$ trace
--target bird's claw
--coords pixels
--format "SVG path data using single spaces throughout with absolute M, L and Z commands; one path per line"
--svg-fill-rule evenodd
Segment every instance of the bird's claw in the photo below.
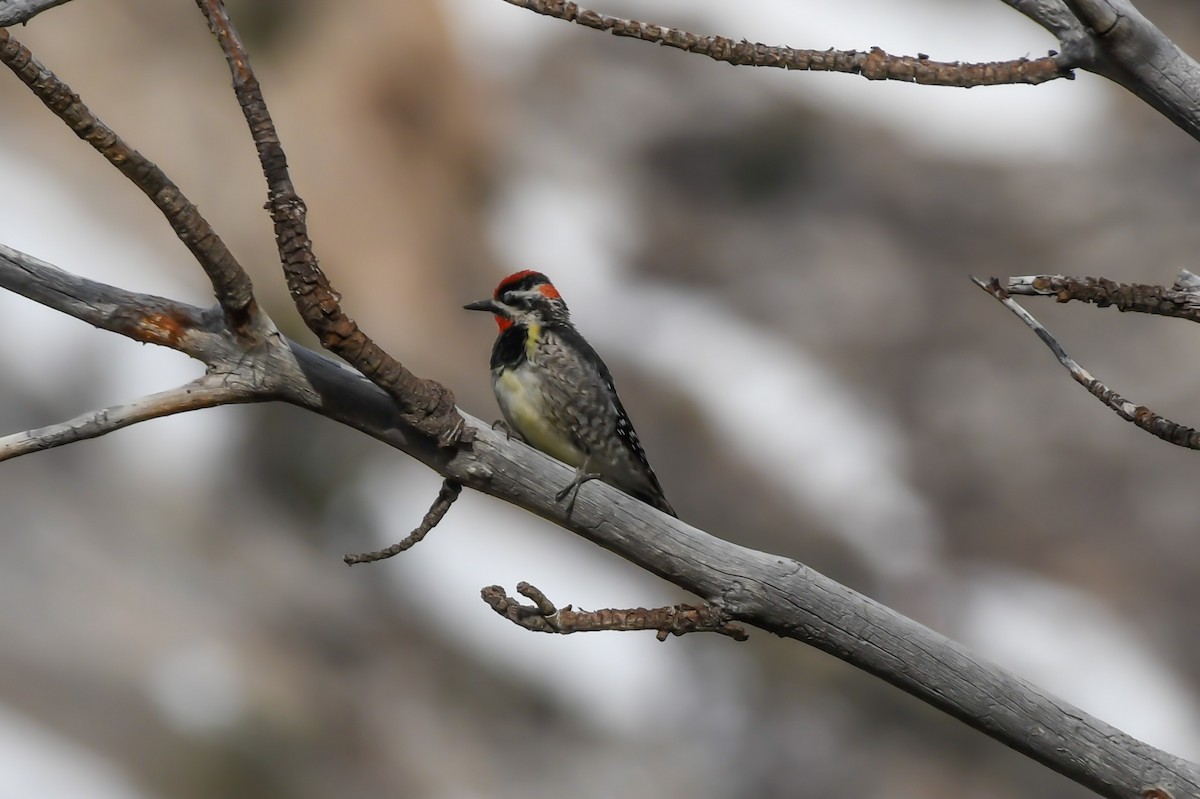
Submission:
M 503 431 L 507 440 L 515 439 L 524 443 L 524 438 L 518 433 L 512 429 L 506 421 L 502 419 L 498 419 L 493 423 L 491 427 L 493 431 L 498 429 Z
M 595 479 L 599 479 L 601 475 L 597 473 L 590 473 L 578 472 L 572 482 L 556 493 L 555 498 L 556 502 L 563 502 L 569 495 L 570 499 L 566 508 L 566 516 L 570 516 L 577 498 L 580 487 L 585 483 Z

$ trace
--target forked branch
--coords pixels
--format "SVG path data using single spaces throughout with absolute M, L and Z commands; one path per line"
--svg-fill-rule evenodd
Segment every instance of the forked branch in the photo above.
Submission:
M 233 329 L 240 332 L 248 328 L 255 308 L 251 281 L 219 236 L 195 206 L 159 167 L 127 144 L 110 128 L 95 116 L 76 94 L 52 72 L 36 61 L 28 49 L 12 38 L 7 30 L 0 28 L 0 58 L 32 92 L 80 138 L 89 143 L 153 202 L 167 220 L 179 239 L 188 248 L 209 277 L 216 298 Z
M 532 511 L 699 596 L 728 619 L 752 624 L 775 634 L 810 644 L 894 685 L 1088 787 L 1110 797 L 1200 796 L 1200 768 L 1142 743 L 966 651 L 944 637 L 793 560 L 737 546 L 670 518 L 600 482 L 584 486 L 568 518 L 553 491 L 570 477 L 567 467 L 467 416 L 465 425 L 476 434 L 472 447 L 439 447 L 431 436 L 456 427 L 450 393 L 438 391 L 403 397 L 408 373 L 386 360 L 340 309 L 336 295 L 318 268 L 305 227 L 303 204 L 292 188 L 282 151 L 241 45 L 218 2 L 199 0 L 226 52 L 242 104 L 262 160 L 281 255 L 298 308 L 325 344 L 371 375 L 374 383 L 270 332 L 253 345 L 232 335 L 222 316 L 152 297 L 140 308 L 137 297 L 58 273 L 0 261 L 0 284 L 115 332 L 190 352 L 227 377 L 253 386 L 270 376 L 262 391 L 362 431 L 417 458 L 454 483 L 466 485 Z M 537 610 L 512 612 L 562 626 L 562 612 L 534 594 Z M 53 297 L 56 283 L 68 288 L 66 300 Z M 1050 10 L 1047 0 L 1034 6 Z
M 286 158 L 259 84 L 250 65 L 249 56 L 221 0 L 195 0 L 224 51 L 232 76 L 234 90 L 255 144 L 268 186 L 267 206 L 273 220 L 280 257 L 288 287 L 300 315 L 325 348 L 339 355 L 392 397 L 405 420 L 446 447 L 458 442 L 465 430 L 451 391 L 435 381 L 419 378 L 379 346 L 341 309 L 339 296 L 320 267 L 307 231 L 306 208 L 290 179 Z
M 1094 396 L 1123 419 L 1167 442 L 1189 449 L 1200 449 L 1200 432 L 1165 418 L 1146 407 L 1132 403 L 1095 378 L 1068 355 L 1052 334 L 1032 315 L 1009 297 L 1008 291 L 994 278 L 988 281 L 972 278 L 974 283 L 999 301 L 1026 324 L 1042 340 L 1072 377 Z

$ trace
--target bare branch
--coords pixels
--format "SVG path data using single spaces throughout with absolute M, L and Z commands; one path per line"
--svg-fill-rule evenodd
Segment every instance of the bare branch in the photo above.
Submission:
M 24 84 L 80 138 L 89 143 L 126 177 L 147 195 L 168 221 L 178 237 L 188 248 L 210 278 L 216 298 L 235 330 L 248 326 L 255 308 L 251 281 L 224 243 L 196 208 L 162 170 L 122 140 L 115 132 L 94 116 L 76 94 L 52 72 L 35 60 L 29 50 L 12 38 L 8 31 L 0 28 L 0 61 L 10 68 Z
M 243 44 L 225 10 L 222 0 L 196 0 L 225 54 L 232 75 L 234 90 L 252 134 L 268 186 L 268 207 L 275 226 L 277 243 L 288 286 L 300 315 L 324 347 L 343 358 L 392 397 L 406 420 L 425 434 L 437 438 L 445 446 L 456 443 L 465 430 L 451 391 L 435 381 L 419 378 L 370 339 L 340 307 L 340 298 L 319 266 L 307 230 L 305 205 L 295 190 L 288 171 L 286 157 Z
M 994 277 L 989 281 L 972 278 L 973 282 L 1003 304 L 1027 325 L 1047 346 L 1076 381 L 1123 419 L 1167 442 L 1189 449 L 1200 449 L 1200 432 L 1167 419 L 1142 406 L 1133 404 L 1092 376 L 1067 354 L 1051 333 L 1027 311 L 1010 298 L 1005 290 Z
M 421 541 L 444 517 L 453 503 L 461 493 L 462 485 L 447 479 L 443 483 L 435 500 L 419 526 L 403 540 L 385 549 L 359 554 L 346 554 L 343 559 L 347 565 L 375 562 L 392 557 L 410 548 Z
M 358 429 L 414 456 L 454 483 L 467 485 L 535 512 L 699 596 L 725 620 L 738 620 L 813 645 L 893 684 L 1076 781 L 1109 797 L 1200 795 L 1200 768 L 1135 740 L 1016 677 L 977 658 L 936 633 L 790 559 L 746 549 L 708 535 L 596 481 L 583 487 L 568 518 L 553 491 L 571 475 L 567 467 L 516 441 L 509 441 L 472 417 L 455 417 L 450 392 L 414 377 L 380 351 L 339 308 L 337 296 L 316 263 L 306 231 L 303 204 L 292 187 L 281 147 L 240 43 L 217 0 L 198 0 L 227 53 L 238 94 L 268 179 L 270 207 L 289 285 L 300 309 L 325 346 L 357 364 L 384 390 L 316 353 L 272 336 L 256 343 L 223 338 L 204 312 L 175 304 L 169 318 L 196 341 L 233 342 L 229 349 L 189 343 L 190 353 L 206 361 L 239 396 L 282 399 Z M 32 297 L 129 337 L 147 336 L 170 347 L 189 338 L 171 335 L 169 322 L 146 335 L 135 295 L 121 295 L 121 316 L 86 300 L 96 285 L 56 280 L 77 293 L 55 297 L 56 275 L 0 262 L 0 283 L 10 279 Z M 458 429 L 464 421 L 474 438 L 470 447 L 441 448 L 431 435 Z M 529 586 L 540 619 L 562 626 L 563 612 Z M 665 43 L 662 28 L 657 39 L 602 25 L 615 33 Z M 90 414 L 79 426 L 110 424 L 108 419 Z M 691 49 L 719 46 L 716 37 L 698 41 Z M 898 63 L 879 51 L 883 73 Z M 1018 310 L 997 284 L 987 289 Z M 67 90 L 59 96 L 69 106 L 79 101 Z M 170 301 L 151 297 L 146 312 Z M 1043 339 L 1069 361 L 1047 332 Z M 1054 67 L 1062 72 L 1070 59 L 1058 59 Z M 137 420 L 127 408 L 111 412 Z
M 1162 790 L 1168 796 L 1200 796 L 1200 767 L 1143 743 L 967 651 L 937 633 L 791 559 L 752 550 L 709 535 L 595 480 L 583 486 L 569 518 L 553 494 L 573 476 L 568 467 L 464 413 L 475 435 L 470 447 L 446 449 L 403 421 L 389 396 L 370 382 L 314 352 L 292 344 L 305 382 L 285 385 L 283 399 L 364 432 L 416 458 L 447 478 L 528 510 L 603 547 L 723 609 L 729 618 L 814 646 L 892 684 L 1075 781 L 1113 799 L 1141 799 L 1145 790 Z
M 207 375 L 183 386 L 141 398 L 133 402 L 87 413 L 65 422 L 0 438 L 0 461 L 97 437 L 140 422 L 185 412 L 222 405 L 257 401 L 265 398 L 253 395 L 242 385 L 228 382 L 215 375 Z
M 575 611 L 570 604 L 559 610 L 540 590 L 525 581 L 517 585 L 518 593 L 534 602 L 533 606 L 525 605 L 507 595 L 501 586 L 486 586 L 481 592 L 482 599 L 497 613 L 527 630 L 565 635 L 578 632 L 658 630 L 657 640 L 664 641 L 671 635 L 679 636 L 693 632 L 713 632 L 728 636 L 737 641 L 747 641 L 748 635 L 743 627 L 730 622 L 720 610 L 711 605 L 693 606 L 685 604 L 651 609 L 602 609 L 594 611 Z
M 966 651 L 936 633 L 790 559 L 744 548 L 699 531 L 596 480 L 582 487 L 569 519 L 553 494 L 572 477 L 570 468 L 469 416 L 464 417 L 474 434 L 471 446 L 447 449 L 404 420 L 390 396 L 366 379 L 323 356 L 290 341 L 286 359 L 268 340 L 267 346 L 244 346 L 222 361 L 215 348 L 206 356 L 227 366 L 227 379 L 252 382 L 271 372 L 270 395 L 357 429 L 418 459 L 449 480 L 476 489 L 536 513 L 700 597 L 732 619 L 812 645 L 885 680 L 1105 796 L 1133 799 L 1152 789 L 1173 796 L 1200 795 L 1200 768 L 1138 741 Z M 69 293 L 82 291 L 58 271 L 40 275 L 33 283 L 42 296 L 53 297 L 55 279 Z M 29 274 L 22 270 L 0 268 L 0 286 Z M 62 304 L 84 318 L 72 298 Z M 130 330 L 114 324 L 110 329 L 130 336 Z
M 1059 275 L 1032 275 L 1007 278 L 1006 289 L 1009 294 L 1032 296 L 1054 296 L 1059 303 L 1075 300 L 1103 307 L 1114 306 L 1122 312 L 1132 312 L 1186 319 L 1195 322 L 1200 322 L 1200 291 L 1186 288 L 1139 284 L 1125 284 L 1098 277 L 1071 277 Z
M 0 0 L 0 28 L 25 23 L 38 14 L 53 7 L 65 4 L 71 0 Z
M 674 28 L 606 15 L 563 0 L 504 0 L 511 4 L 546 16 L 576 23 L 589 28 L 707 56 L 711 59 L 737 65 L 859 74 L 870 80 L 892 80 L 929 85 L 964 87 L 1006 84 L 1038 84 L 1060 78 L 1073 78 L 1066 60 L 1053 57 L 984 63 L 936 62 L 924 57 L 894 56 L 874 46 L 870 51 L 807 50 L 734 40 L 720 36 L 703 36 Z

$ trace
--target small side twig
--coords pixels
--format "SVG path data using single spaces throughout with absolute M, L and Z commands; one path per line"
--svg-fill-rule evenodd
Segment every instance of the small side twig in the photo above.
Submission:
M 1123 312 L 1133 312 L 1185 319 L 1200 323 L 1200 292 L 1187 283 L 1190 273 L 1184 270 L 1173 287 L 1153 285 L 1120 283 L 1100 277 L 1072 277 L 1060 275 L 1033 275 L 1008 278 L 1005 285 L 1009 294 L 1032 296 L 1054 296 L 1059 303 L 1079 301 L 1102 307 L 1112 306 Z
M 1046 345 L 1076 381 L 1123 419 L 1169 443 L 1189 449 L 1200 449 L 1200 432 L 1167 419 L 1145 407 L 1130 402 L 1095 378 L 1068 355 L 1049 331 L 1027 311 L 1009 297 L 1008 292 L 995 277 L 987 281 L 972 277 L 974 283 L 999 301 L 1026 324 Z
M 559 609 L 537 588 L 526 582 L 517 585 L 518 593 L 535 603 L 530 606 L 508 596 L 501 586 L 489 586 L 481 590 L 481 597 L 497 613 L 527 630 L 564 635 L 579 632 L 657 630 L 658 641 L 664 641 L 671 635 L 678 636 L 694 632 L 714 632 L 741 641 L 747 640 L 748 634 L 742 626 L 730 622 L 722 611 L 711 605 L 694 606 L 683 604 L 659 608 L 603 609 L 592 611 L 576 611 L 569 605 Z
M 421 541 L 444 517 L 453 503 L 458 497 L 462 489 L 462 484 L 446 479 L 443 484 L 435 500 L 419 526 L 403 540 L 384 549 L 366 553 L 345 555 L 343 559 L 347 565 L 380 561 L 394 556 L 410 548 Z
M 666 26 L 606 15 L 563 0 L 504 0 L 511 4 L 538 14 L 575 23 L 593 29 L 698 54 L 733 65 L 858 74 L 870 80 L 891 80 L 928 85 L 963 87 L 1010 84 L 1038 84 L 1060 78 L 1073 79 L 1072 65 L 1062 56 L 1050 56 L 1033 60 L 1023 58 L 1010 61 L 981 63 L 936 62 L 921 54 L 915 57 L 891 55 L 876 46 L 867 51 L 815 50 L 740 41 L 721 36 L 704 36 Z
M 195 206 L 158 166 L 130 146 L 93 114 L 76 94 L 50 70 L 38 62 L 27 48 L 0 27 L 0 60 L 56 115 L 79 137 L 91 145 L 149 198 L 165 217 L 180 240 L 190 251 L 209 277 L 214 293 L 232 329 L 238 331 L 249 326 L 255 310 L 252 281 L 225 244 Z
M 86 413 L 62 423 L 14 434 L 0 438 L 0 461 L 97 437 L 148 420 L 200 409 L 264 399 L 245 386 L 230 384 L 213 375 L 207 375 L 180 387 L 146 396 L 132 402 Z
M 339 355 L 392 397 L 406 421 L 444 446 L 467 442 L 473 433 L 456 410 L 453 392 L 436 381 L 419 378 L 377 344 L 341 309 L 339 296 L 320 267 L 307 231 L 306 207 L 291 181 L 285 154 L 245 48 L 221 0 L 195 0 L 224 52 L 232 76 L 234 91 L 253 138 L 268 187 L 267 208 L 273 220 L 279 253 L 289 290 L 300 315 L 325 348 Z

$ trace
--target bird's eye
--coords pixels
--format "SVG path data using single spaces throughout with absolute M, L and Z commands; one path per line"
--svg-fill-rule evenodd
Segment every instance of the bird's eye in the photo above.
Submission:
M 502 300 L 505 304 L 518 309 L 527 310 L 534 306 L 528 293 L 511 291 L 504 294 Z

